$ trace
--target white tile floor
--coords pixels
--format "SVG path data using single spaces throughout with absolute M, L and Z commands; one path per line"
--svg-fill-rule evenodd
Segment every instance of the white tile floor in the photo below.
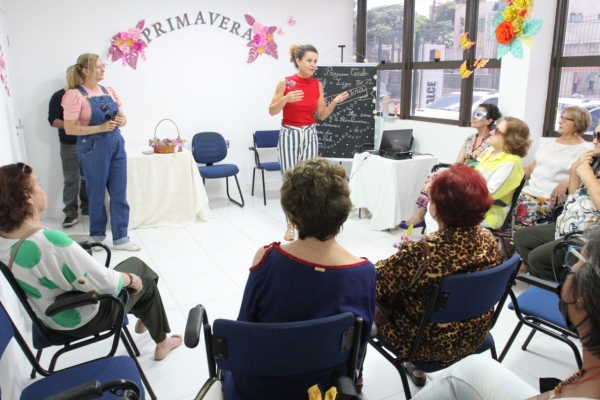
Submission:
M 250 264 L 258 247 L 276 241 L 282 241 L 285 228 L 285 219 L 279 203 L 278 185 L 272 185 L 267 191 L 267 206 L 263 205 L 262 193 L 259 189 L 253 198 L 250 194 L 250 187 L 242 188 L 247 203 L 243 209 L 227 200 L 224 189 L 210 190 L 209 195 L 212 218 L 209 222 L 200 222 L 184 228 L 168 229 L 153 228 L 130 231 L 131 240 L 142 245 L 142 251 L 135 253 L 113 251 L 112 266 L 133 255 L 142 259 L 161 276 L 159 287 L 173 332 L 183 333 L 189 308 L 197 304 L 204 304 L 210 319 L 221 318 L 236 319 Z M 138 335 L 132 332 L 142 354 L 139 359 L 159 399 L 192 399 L 207 378 L 207 370 L 203 343 L 195 349 L 182 347 L 174 351 L 162 362 L 153 361 L 154 344 L 148 334 Z M 576 369 L 574 357 L 567 346 L 538 333 L 525 353 L 519 348 L 529 330 L 523 330 L 503 363 L 537 389 L 537 378 L 553 376 L 563 379 L 571 375 Z M 374 262 L 390 255 L 395 251 L 391 244 L 398 239 L 400 232 L 374 232 L 368 229 L 368 219 L 359 219 L 357 210 L 353 210 L 338 239 L 354 255 L 367 257 Z M 363 400 L 398 399 L 405 399 L 397 371 L 371 348 L 365 362 Z M 513 312 L 505 308 L 492 332 L 500 352 L 517 322 Z M 106 344 L 99 344 L 60 357 L 58 368 L 78 362 L 104 351 Z M 88 219 L 64 231 L 68 234 L 84 234 L 88 232 Z M 44 219 L 44 223 L 51 228 L 60 229 L 62 220 Z M 46 351 L 41 363 L 47 362 L 52 351 Z M 104 251 L 93 255 L 103 261 Z M 110 232 L 105 244 L 112 245 Z M 135 317 L 131 316 L 131 327 L 135 323 Z M 524 290 L 526 286 L 517 286 L 518 291 Z M 125 354 L 122 344 L 118 353 Z

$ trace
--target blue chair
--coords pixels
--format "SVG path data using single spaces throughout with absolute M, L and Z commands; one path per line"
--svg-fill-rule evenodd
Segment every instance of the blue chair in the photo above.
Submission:
M 252 192 L 252 197 L 254 193 L 255 173 L 257 169 L 261 171 L 262 175 L 263 194 L 264 200 L 264 204 L 266 207 L 266 194 L 264 174 L 264 170 L 272 172 L 281 170 L 281 166 L 279 162 L 261 162 L 258 148 L 276 148 L 278 144 L 280 130 L 269 130 L 265 131 L 256 131 L 253 135 L 254 146 L 248 149 L 254 151 L 256 167 L 253 169 Z
M 582 369 L 582 360 L 580 352 L 577 346 L 570 338 L 579 339 L 578 335 L 569 330 L 558 308 L 559 297 L 556 293 L 557 282 L 546 281 L 530 275 L 523 274 L 515 278 L 532 286 L 526 290 L 517 297 L 511 288 L 510 295 L 512 301 L 508 307 L 514 311 L 519 321 L 500 356 L 499 361 L 502 362 L 524 324 L 532 329 L 521 348 L 525 351 L 536 332 L 544 333 L 568 345 L 573 352 L 579 369 Z M 578 236 L 583 232 L 578 231 L 564 238 L 562 242 L 557 243 L 554 249 L 553 268 L 558 282 L 562 265 L 555 265 L 555 260 L 559 258 L 557 254 L 563 254 L 565 246 L 576 245 L 580 248 L 583 244 Z
M 237 176 L 239 169 L 236 164 L 213 164 L 223 160 L 227 155 L 227 145 L 222 135 L 215 132 L 202 132 L 194 135 L 192 142 L 192 153 L 194 158 L 197 163 L 207 165 L 198 167 L 199 171 L 204 183 L 206 179 L 211 179 L 226 178 L 226 188 L 228 199 L 242 207 L 244 206 L 244 201 Z M 241 200 L 241 203 L 231 198 L 229 192 L 228 178 L 232 176 L 235 178 Z
M 350 395 L 356 395 L 354 384 L 361 337 L 362 319 L 348 312 L 333 316 L 314 320 L 284 323 L 252 323 L 219 319 L 215 320 L 212 332 L 206 312 L 200 304 L 190 310 L 185 333 L 185 343 L 187 347 L 194 348 L 199 344 L 200 330 L 204 330 L 209 376 L 197 399 L 203 398 L 200 394 L 207 392 L 210 386 L 220 382 L 225 390 L 224 400 L 240 400 L 245 399 L 236 390 L 232 374 L 237 373 L 271 379 L 269 384 L 284 388 L 278 397 L 292 400 L 300 398 L 306 400 L 308 387 L 294 385 L 294 379 L 309 374 L 318 376 L 317 380 L 308 386 L 319 383 L 318 379 L 325 378 L 327 383 L 333 378 L 339 390 Z M 261 396 L 264 400 L 269 397 Z
M 421 344 L 426 326 L 431 323 L 440 324 L 471 319 L 482 314 L 496 305 L 492 327 L 496 322 L 511 288 L 521 260 L 520 255 L 516 254 L 507 261 L 497 266 L 484 271 L 451 275 L 444 277 L 440 283 L 434 286 L 408 358 L 402 360 L 396 356 L 394 349 L 388 346 L 378 337 L 371 337 L 368 342 L 381 354 L 395 366 L 401 378 L 406 398 L 411 400 L 412 396 L 408 382 L 406 372 L 402 366 L 404 362 L 409 362 L 415 365 L 417 369 L 427 372 L 433 372 L 446 368 L 440 364 L 429 362 L 421 362 L 415 358 Z M 490 349 L 492 357 L 497 360 L 495 344 L 492 336 L 489 332 L 484 342 L 474 353 L 482 353 Z
M 23 390 L 20 399 L 27 400 L 46 399 L 54 395 L 53 399 L 69 399 L 98 398 L 113 399 L 120 395 L 127 399 L 144 399 L 144 394 L 139 372 L 133 358 L 126 356 L 113 357 L 109 356 L 52 373 L 43 369 L 37 361 L 24 339 L 5 310 L 4 306 L 0 302 L 0 358 L 13 338 L 14 338 L 32 366 L 44 378 L 36 381 Z M 83 300 L 87 304 L 92 304 L 104 299 L 109 298 L 120 303 L 120 310 L 119 321 L 121 321 L 124 314 L 124 304 L 114 295 L 100 295 L 96 296 L 86 293 L 82 293 Z M 109 391 L 103 398 L 102 391 Z M 58 307 L 54 311 L 58 312 L 62 309 Z

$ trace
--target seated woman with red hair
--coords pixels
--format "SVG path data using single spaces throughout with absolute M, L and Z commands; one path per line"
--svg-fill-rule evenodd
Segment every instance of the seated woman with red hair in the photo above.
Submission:
M 380 338 L 402 358 L 408 357 L 433 286 L 441 281 L 447 275 L 480 271 L 499 265 L 503 259 L 494 237 L 490 231 L 480 226 L 492 203 L 486 182 L 479 172 L 465 165 L 456 164 L 437 176 L 430 188 L 430 212 L 439 225 L 439 230 L 423 237 L 429 249 L 429 259 L 424 265 L 421 261 L 425 245 L 423 241 L 407 242 L 391 257 L 376 263 L 377 279 L 376 284 L 377 298 L 389 299 L 394 295 L 392 316 L 384 323 L 378 327 Z M 416 360 L 449 365 L 473 353 L 483 342 L 492 324 L 493 308 L 482 315 L 467 321 L 428 325 L 424 334 L 426 339 L 420 348 Z M 408 374 L 417 386 L 424 386 L 426 379 L 424 373 L 415 369 L 411 364 L 405 364 Z

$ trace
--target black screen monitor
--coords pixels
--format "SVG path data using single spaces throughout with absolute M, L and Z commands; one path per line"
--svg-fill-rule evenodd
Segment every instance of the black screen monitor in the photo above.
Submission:
M 413 141 L 414 139 L 412 134 L 413 130 L 411 129 L 404 129 L 400 130 L 389 130 L 383 131 L 382 137 L 379 149 L 390 149 L 390 148 L 402 150 L 412 150 Z

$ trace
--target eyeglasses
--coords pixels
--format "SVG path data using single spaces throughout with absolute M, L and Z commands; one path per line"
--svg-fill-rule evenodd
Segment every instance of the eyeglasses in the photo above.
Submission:
M 562 284 L 566 279 L 568 275 L 573 273 L 572 270 L 575 265 L 580 262 L 585 263 L 587 262 L 586 258 L 580 253 L 580 247 L 571 245 L 569 245 L 565 254 L 564 258 L 563 267 L 556 277 L 558 282 Z
M 594 131 L 593 134 L 593 140 L 599 140 L 600 142 L 600 131 Z
M 106 121 L 110 121 L 112 119 L 111 117 L 110 110 L 106 104 L 102 104 L 100 107 L 101 111 L 104 112 Z
M 32 168 L 26 164 L 18 161 L 17 166 L 22 169 L 21 170 L 22 173 L 30 174 L 32 172 Z
M 564 116 L 564 112 L 560 114 L 559 119 L 561 121 L 563 121 L 565 120 L 572 121 L 573 123 L 574 119 L 570 118 Z
M 485 118 L 486 118 L 488 114 L 487 111 L 479 110 L 473 114 L 472 118 L 477 120 L 480 121 Z

